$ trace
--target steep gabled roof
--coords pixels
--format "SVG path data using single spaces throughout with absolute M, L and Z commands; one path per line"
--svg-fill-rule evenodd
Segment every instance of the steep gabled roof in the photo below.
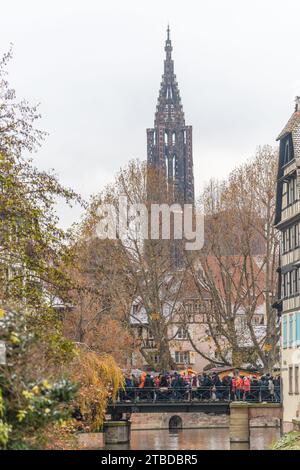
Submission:
M 298 95 L 295 100 L 296 103 L 294 112 L 286 125 L 279 135 L 277 140 L 280 140 L 291 133 L 292 138 L 294 153 L 294 159 L 300 159 L 300 98 Z
M 284 128 L 280 133 L 276 140 L 280 140 L 286 136 L 287 135 L 294 132 L 296 128 L 300 125 L 300 110 L 296 110 L 292 115 L 291 117 Z

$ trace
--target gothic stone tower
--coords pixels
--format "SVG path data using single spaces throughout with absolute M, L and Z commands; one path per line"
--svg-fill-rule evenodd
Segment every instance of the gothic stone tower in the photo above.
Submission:
M 186 126 L 178 85 L 174 71 L 174 62 L 172 59 L 172 45 L 170 37 L 170 30 L 168 25 L 165 47 L 166 57 L 164 61 L 164 72 L 162 79 L 155 116 L 154 124 L 154 128 L 147 130 L 147 158 L 148 166 L 154 168 L 164 175 L 165 184 L 172 189 L 172 197 L 174 202 L 194 204 L 194 187 L 193 166 L 192 143 L 192 126 Z

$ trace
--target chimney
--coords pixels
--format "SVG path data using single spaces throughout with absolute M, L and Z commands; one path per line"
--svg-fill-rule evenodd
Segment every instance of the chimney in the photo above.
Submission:
M 296 105 L 295 103 L 295 112 L 300 111 L 300 96 L 296 96 L 295 101 Z

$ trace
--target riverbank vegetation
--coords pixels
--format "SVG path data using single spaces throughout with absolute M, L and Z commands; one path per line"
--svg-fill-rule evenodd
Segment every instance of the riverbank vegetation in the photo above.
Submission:
M 288 433 L 287 433 L 282 437 L 272 446 L 272 450 L 300 450 L 300 433 L 296 431 L 292 431 Z

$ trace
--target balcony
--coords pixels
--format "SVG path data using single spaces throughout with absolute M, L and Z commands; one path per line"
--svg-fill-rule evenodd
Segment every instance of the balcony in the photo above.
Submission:
M 298 200 L 294 203 L 289 205 L 285 208 L 282 210 L 281 217 L 281 223 L 299 214 L 300 212 L 300 201 Z

